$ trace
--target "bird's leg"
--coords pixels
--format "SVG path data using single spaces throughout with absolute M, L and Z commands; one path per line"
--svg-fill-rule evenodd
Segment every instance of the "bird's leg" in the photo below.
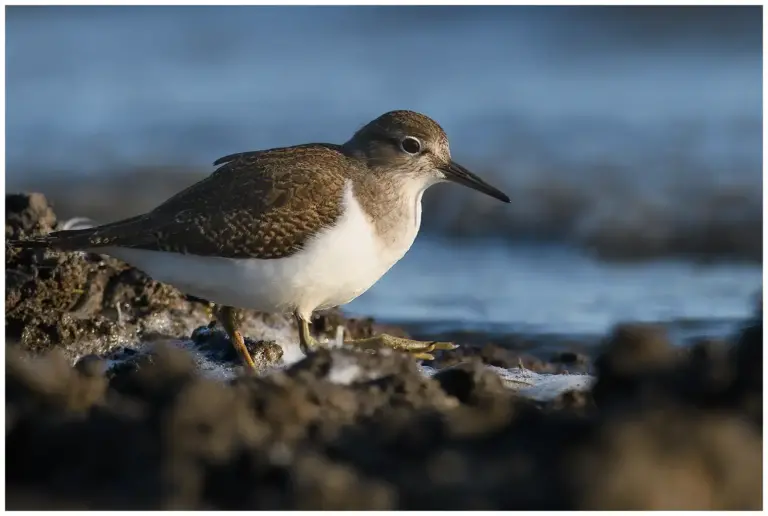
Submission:
M 256 366 L 245 345 L 244 339 L 241 333 L 238 329 L 238 314 L 235 308 L 224 306 L 218 312 L 217 317 L 220 322 L 229 336 L 236 351 L 240 356 L 242 360 L 251 370 L 255 370 Z
M 393 336 L 386 334 L 382 334 L 372 337 L 345 341 L 343 344 L 358 347 L 364 349 L 378 349 L 382 347 L 388 347 L 393 349 L 410 353 L 413 358 L 420 360 L 434 360 L 434 356 L 430 353 L 437 350 L 450 350 L 455 349 L 459 346 L 449 342 L 427 341 L 419 341 Z
M 298 314 L 294 314 L 298 325 L 299 335 L 299 343 L 302 352 L 306 355 L 314 348 L 317 346 L 317 341 L 311 336 L 309 328 L 309 322 L 304 318 Z

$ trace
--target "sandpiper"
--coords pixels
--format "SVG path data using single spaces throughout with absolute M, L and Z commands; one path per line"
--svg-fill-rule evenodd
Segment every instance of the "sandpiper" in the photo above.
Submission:
M 446 134 L 434 120 L 413 111 L 394 111 L 383 114 L 360 129 L 343 145 L 317 143 L 233 154 L 218 159 L 213 166 L 221 166 L 211 175 L 174 196 L 147 214 L 87 229 L 61 231 L 15 244 L 92 252 L 113 256 L 188 294 L 220 305 L 217 316 L 246 365 L 255 368 L 235 318 L 237 309 L 292 313 L 298 322 L 299 343 L 305 354 L 317 344 L 308 331 L 312 311 L 344 305 L 364 293 L 404 256 L 413 243 L 420 226 L 422 194 L 431 185 L 445 181 L 457 182 L 508 203 L 510 198 L 452 160 Z M 416 341 L 384 335 L 344 343 L 366 347 L 389 346 L 427 359 L 435 349 L 453 349 L 453 344 Z

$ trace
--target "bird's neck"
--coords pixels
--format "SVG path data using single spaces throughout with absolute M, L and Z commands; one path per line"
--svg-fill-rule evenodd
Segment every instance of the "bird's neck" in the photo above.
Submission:
M 421 200 L 424 192 L 432 183 L 406 176 L 399 177 L 391 175 L 384 178 L 370 174 L 357 178 L 354 182 L 354 193 L 363 210 L 369 218 L 381 243 L 386 247 L 409 248 L 418 233 L 421 221 Z

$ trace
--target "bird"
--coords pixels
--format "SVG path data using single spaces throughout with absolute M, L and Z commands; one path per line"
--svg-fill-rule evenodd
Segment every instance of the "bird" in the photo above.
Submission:
M 437 122 L 422 113 L 398 109 L 383 114 L 360 128 L 343 144 L 314 143 L 231 154 L 215 160 L 213 173 L 173 196 L 149 212 L 115 222 L 84 229 L 62 230 L 12 244 L 22 247 L 41 247 L 65 251 L 83 251 L 111 256 L 142 270 L 150 277 L 220 307 L 213 323 L 220 322 L 246 367 L 257 369 L 246 347 L 237 317 L 238 310 L 249 309 L 264 312 L 292 314 L 297 324 L 300 348 L 306 355 L 319 345 L 308 329 L 313 312 L 347 304 L 371 288 L 411 247 L 421 226 L 423 194 L 432 184 L 454 182 L 509 204 L 511 198 L 452 159 L 447 134 Z M 364 348 L 391 347 L 422 359 L 433 358 L 432 351 L 456 348 L 452 343 L 423 342 L 383 334 L 344 343 Z

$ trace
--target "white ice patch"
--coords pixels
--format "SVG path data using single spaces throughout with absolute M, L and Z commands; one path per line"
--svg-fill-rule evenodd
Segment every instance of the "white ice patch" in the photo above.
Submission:
M 335 384 L 344 385 L 348 385 L 358 380 L 362 375 L 363 371 L 359 364 L 351 356 L 345 355 L 338 356 L 334 356 L 333 363 L 328 374 L 328 380 Z
M 486 368 L 499 376 L 506 387 L 516 391 L 521 395 L 539 401 L 547 401 L 555 398 L 562 393 L 570 391 L 585 391 L 591 388 L 595 380 L 594 376 L 583 374 L 542 374 L 519 368 L 504 368 L 493 366 L 486 366 Z M 432 376 L 440 371 L 428 366 L 419 367 L 428 376 Z
M 583 374 L 541 374 L 516 368 L 506 369 L 490 366 L 488 367 L 496 371 L 508 387 L 516 389 L 520 395 L 539 401 L 545 401 L 553 399 L 562 394 L 569 391 L 585 391 L 591 388 L 595 380 L 594 376 Z
M 584 391 L 590 389 L 596 379 L 592 376 L 581 374 L 542 374 L 519 368 L 511 368 L 507 369 L 493 366 L 485 366 L 489 370 L 499 376 L 506 387 L 516 391 L 521 395 L 537 401 L 548 401 L 567 391 Z M 171 340 L 152 343 L 143 343 L 133 347 L 138 353 L 148 352 L 157 344 L 169 344 L 187 350 L 203 376 L 220 381 L 226 381 L 236 378 L 237 368 L 213 360 L 190 340 Z M 339 354 L 333 356 L 333 363 L 326 379 L 338 385 L 349 385 L 356 382 L 374 380 L 380 376 L 374 371 L 367 371 L 357 363 L 353 355 Z M 271 368 L 263 370 L 261 374 L 266 375 L 282 370 L 303 357 L 295 341 L 280 333 L 275 329 L 276 340 L 286 353 L 293 352 L 292 360 L 286 361 Z M 429 366 L 419 365 L 421 372 L 429 377 L 440 371 Z M 107 368 L 114 367 L 125 359 L 107 360 Z M 337 343 L 332 341 L 328 344 L 335 348 Z
M 578 374 L 541 374 L 518 368 L 485 367 L 499 376 L 507 388 L 514 389 L 521 395 L 540 401 L 550 400 L 565 392 L 573 390 L 583 391 L 589 389 L 594 382 L 594 376 Z M 303 359 L 304 355 L 299 346 L 296 326 L 289 320 L 276 319 L 272 321 L 256 318 L 246 321 L 242 330 L 245 335 L 258 335 L 261 340 L 274 340 L 284 351 L 282 363 L 261 371 L 263 375 L 279 371 Z M 135 335 L 124 335 L 114 344 L 133 349 L 139 353 L 146 353 L 159 344 L 168 344 L 187 350 L 201 373 L 208 378 L 225 381 L 235 378 L 238 373 L 237 368 L 214 359 L 189 339 L 175 339 L 150 343 L 136 342 Z M 352 355 L 339 354 L 334 356 L 334 362 L 328 374 L 328 380 L 339 385 L 349 385 L 356 382 L 375 380 L 378 376 L 375 371 L 367 371 L 356 362 Z M 165 334 L 171 330 L 171 321 L 166 315 L 156 314 L 146 325 L 147 330 Z M 343 345 L 344 328 L 339 327 L 333 339 L 320 339 L 320 345 L 333 348 Z M 184 325 L 190 330 L 208 323 L 197 315 L 191 315 Z M 420 370 L 428 377 L 439 371 L 429 366 L 419 365 Z M 120 357 L 107 360 L 107 367 L 112 368 L 127 359 Z M 379 353 L 393 353 L 387 349 L 381 349 Z
M 535 375 L 538 377 L 534 384 L 518 390 L 520 395 L 539 401 L 545 401 L 553 399 L 563 393 L 570 391 L 586 391 L 590 389 L 594 383 L 595 379 L 593 376 L 577 374 L 572 375 L 568 374 L 562 374 L 560 375 Z

